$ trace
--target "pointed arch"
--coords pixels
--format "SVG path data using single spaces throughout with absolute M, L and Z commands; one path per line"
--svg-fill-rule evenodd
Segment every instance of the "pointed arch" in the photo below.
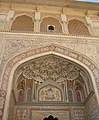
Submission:
M 98 83 L 99 75 L 99 71 L 95 64 L 88 58 L 87 57 L 75 52 L 76 51 L 71 50 L 67 48 L 63 47 L 53 44 L 50 45 L 41 47 L 29 50 L 30 51 L 26 51 L 17 55 L 10 60 L 8 62 L 3 73 L 1 89 L 1 93 L 3 93 L 1 97 L 5 98 L 4 99 L 4 103 L 2 109 L 3 116 L 2 114 L 3 120 L 6 120 L 7 116 L 7 114 L 6 114 L 8 110 L 9 106 L 9 104 L 6 104 L 9 102 L 11 90 L 12 89 L 8 89 L 8 87 L 9 85 L 9 88 L 13 88 L 12 87 L 13 76 L 16 69 L 20 64 L 24 63 L 24 62 L 37 57 L 50 54 L 55 54 L 63 57 L 73 61 L 79 64 L 84 68 L 87 70 L 90 75 L 94 88 L 98 103 L 99 103 L 99 81 Z M 4 109 L 4 113 L 3 111 Z
M 64 99 L 63 90 L 61 86 L 59 86 L 59 84 L 51 80 L 48 81 L 46 81 L 39 86 L 37 90 L 37 96 L 39 101 L 43 101 L 43 98 L 42 98 L 42 100 L 40 99 L 40 94 L 44 95 L 43 97 L 46 97 L 46 95 L 44 95 L 47 90 L 49 93 L 53 93 L 52 91 L 54 91 L 55 94 L 55 96 L 53 95 L 53 97 L 52 100 L 61 101 Z M 46 90 L 44 90 L 45 88 Z M 44 91 L 43 93 L 42 91 Z M 51 99 L 49 99 L 50 101 Z M 55 98 L 57 98 L 55 99 Z M 41 96 L 42 97 L 42 96 Z M 49 97 L 50 98 L 50 97 Z M 56 99 L 57 99 L 57 100 Z

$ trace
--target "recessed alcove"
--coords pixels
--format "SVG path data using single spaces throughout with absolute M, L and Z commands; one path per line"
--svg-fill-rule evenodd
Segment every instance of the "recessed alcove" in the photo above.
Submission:
M 20 65 L 16 70 L 14 74 L 13 81 L 13 92 L 11 95 L 13 96 L 11 102 L 13 101 L 15 107 L 16 105 L 24 107 L 26 104 L 29 108 L 29 106 L 34 106 L 36 105 L 40 107 L 41 105 L 42 107 L 39 109 L 44 110 L 49 109 L 46 111 L 51 111 L 54 109 L 46 108 L 41 108 L 44 106 L 53 106 L 55 110 L 56 109 L 57 109 L 57 106 L 64 106 L 68 109 L 73 107 L 75 106 L 79 107 L 83 106 L 84 108 L 86 100 L 87 101 L 90 100 L 94 93 L 94 91 L 91 80 L 90 76 L 86 69 L 77 63 L 74 62 L 70 60 L 57 55 L 51 54 L 35 58 L 25 62 Z M 39 112 L 36 112 L 34 108 L 33 112 L 34 110 L 36 115 L 41 112 L 38 108 Z M 58 111 L 62 110 L 61 109 L 56 110 Z M 70 120 L 69 115 L 68 118 L 68 120 Z M 67 113 L 70 114 L 70 112 Z M 43 115 L 40 116 L 43 117 Z
M 18 102 L 26 102 L 30 100 L 31 102 L 34 101 L 38 102 L 39 100 L 42 101 L 52 101 L 71 102 L 84 102 L 88 96 L 93 90 L 93 89 L 90 78 L 87 71 L 84 68 L 70 60 L 60 57 L 56 55 L 46 55 L 48 56 L 43 56 L 26 62 L 22 64 L 22 65 L 18 67 L 15 73 L 15 84 L 16 86 L 14 88 L 16 92 L 15 94 L 17 103 Z M 31 95 L 31 99 L 30 97 Z

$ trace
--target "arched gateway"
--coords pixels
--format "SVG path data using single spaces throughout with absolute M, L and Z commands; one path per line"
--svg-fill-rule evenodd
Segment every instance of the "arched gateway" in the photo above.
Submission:
M 14 119 L 15 120 L 36 120 L 36 119 L 40 120 L 44 118 L 44 117 L 48 117 L 50 114 L 54 116 L 60 120 L 64 119 L 69 120 L 72 118 L 76 119 L 74 118 L 84 119 L 85 117 L 84 113 L 87 105 L 88 100 L 89 101 L 91 102 L 96 101 L 98 106 L 99 100 L 96 98 L 99 98 L 99 72 L 97 68 L 94 63 L 89 60 L 88 58 L 73 51 L 64 47 L 59 46 L 52 44 L 52 45 L 41 47 L 24 52 L 19 54 L 11 59 L 7 64 L 5 70 L 3 74 L 1 91 L 0 92 L 0 119 L 3 120 L 7 120 L 7 118 L 10 120 Z M 94 96 L 94 100 L 92 100 L 92 96 Z M 14 110 L 13 115 L 12 114 L 12 110 L 13 112 Z

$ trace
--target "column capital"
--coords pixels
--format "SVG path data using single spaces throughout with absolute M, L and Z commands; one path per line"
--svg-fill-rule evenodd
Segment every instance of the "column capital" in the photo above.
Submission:
M 41 18 L 41 13 L 38 11 L 36 11 L 35 14 L 35 21 L 38 20 L 42 19 Z
M 91 18 L 89 16 L 85 16 L 87 22 L 87 26 L 89 26 L 93 27 L 93 24 Z
M 36 32 L 40 32 L 40 25 L 41 15 L 42 14 L 38 11 L 35 12 L 35 17 L 34 22 L 35 20 L 34 25 L 34 31 Z
M 67 22 L 67 19 L 65 14 L 61 14 L 61 22 Z
M 9 10 L 8 14 L 7 15 L 6 21 L 10 21 L 10 19 L 13 19 L 15 12 L 14 10 Z

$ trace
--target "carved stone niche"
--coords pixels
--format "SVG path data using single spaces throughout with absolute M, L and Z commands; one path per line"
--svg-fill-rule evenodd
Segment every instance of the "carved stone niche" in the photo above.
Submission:
M 39 95 L 39 101 L 62 101 L 62 98 L 61 91 L 57 88 L 52 85 L 48 85 L 46 86 L 41 89 L 40 88 Z
M 93 89 L 89 74 L 88 73 L 86 69 L 74 62 L 62 57 L 56 55 L 50 54 L 51 55 L 47 55 L 33 59 L 22 64 L 17 68 L 14 75 L 16 85 L 17 83 L 17 88 L 15 84 L 15 93 L 16 97 L 18 100 L 18 92 L 21 88 L 22 94 L 24 96 L 25 102 L 28 98 L 27 97 L 27 96 L 31 96 L 31 98 L 29 98 L 30 101 L 34 100 L 35 101 L 61 101 L 65 98 L 66 100 L 64 101 L 68 101 L 68 90 L 71 90 L 72 93 L 71 96 L 74 102 L 78 101 L 76 100 L 78 99 L 73 97 L 77 97 L 76 94 L 77 92 L 77 96 L 79 92 L 80 101 L 84 101 L 88 96 L 89 94 Z M 28 90 L 30 90 L 31 95 L 26 95 L 28 94 Z M 21 84 L 24 83 L 24 85 Z

